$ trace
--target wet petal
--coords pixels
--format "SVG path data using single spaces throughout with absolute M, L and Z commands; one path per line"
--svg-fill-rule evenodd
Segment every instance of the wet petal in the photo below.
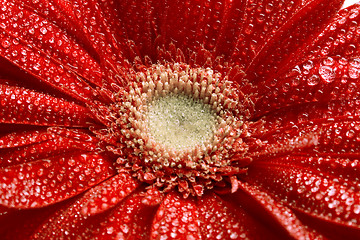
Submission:
M 78 194 L 88 189 L 108 177 L 114 173 L 111 165 L 109 159 L 96 154 L 85 153 L 81 154 L 75 154 L 68 156 L 60 156 L 34 162 L 14 166 L 1 169 L 0 188 L 0 204 L 10 207 L 17 208 L 29 208 L 40 207 L 55 203 L 69 198 Z
M 42 223 L 42 221 L 51 215 L 60 208 L 63 204 L 62 203 L 54 206 L 38 209 L 16 211 L 11 208 L 6 217 L 2 218 L 0 213 L 0 232 L 2 239 L 29 239 L 38 226 Z M 21 228 L 18 227 L 21 226 Z
M 87 198 L 87 201 L 84 202 L 81 213 L 86 216 L 95 215 L 99 213 L 103 212 L 113 207 L 125 198 L 129 194 L 134 191 L 136 187 L 140 184 L 134 180 L 129 174 L 124 173 L 120 173 L 115 176 L 94 187 L 85 194 L 84 199 Z
M 9 3 L 6 8 L 2 9 L 1 13 L 3 17 L 0 21 L 0 28 L 4 30 L 8 35 L 15 36 L 17 40 L 32 46 L 34 48 L 40 49 L 61 64 L 64 68 L 68 69 L 85 78 L 95 84 L 100 85 L 101 72 L 98 64 L 88 53 L 65 32 L 48 20 L 39 15 L 26 10 L 18 4 L 13 4 Z M 21 54 L 21 52 L 14 52 L 11 54 Z
M 319 56 L 335 56 L 340 55 L 344 57 L 349 56 L 358 56 L 360 52 L 359 43 L 360 40 L 359 35 L 360 28 L 359 28 L 358 24 L 360 20 L 360 4 L 355 4 L 346 9 L 341 10 L 336 17 L 327 27 L 314 42 L 309 48 L 312 50 L 311 58 L 315 58 Z
M 270 145 L 278 140 L 290 139 L 295 136 L 305 133 L 312 133 L 313 136 L 319 136 L 322 132 L 319 127 L 324 127 L 333 125 L 337 123 L 353 123 L 352 127 L 356 128 L 358 120 L 360 122 L 359 101 L 357 100 L 353 100 L 341 101 L 337 100 L 335 101 L 330 101 L 327 103 L 313 103 L 298 105 L 292 107 L 280 109 L 264 117 L 255 124 L 249 126 L 248 130 L 252 137 L 256 138 L 266 143 L 270 141 Z M 351 133 L 345 133 L 352 136 Z
M 36 125 L 49 126 L 88 126 L 88 123 L 92 121 L 89 116 L 89 111 L 84 107 L 60 98 L 56 98 L 45 94 L 17 87 L 8 86 L 0 84 L 0 123 L 12 123 Z
M 85 225 L 86 217 L 80 214 L 80 210 L 82 206 L 81 198 L 73 202 L 67 203 L 65 206 L 59 207 L 57 211 L 45 219 L 40 225 L 34 232 L 30 239 L 66 239 L 78 237 L 80 236 L 84 239 L 90 239 L 92 235 L 88 232 L 86 230 L 89 225 Z
M 271 219 L 284 228 L 291 237 L 295 239 L 324 239 L 320 234 L 315 231 L 311 229 L 306 225 L 301 222 L 293 211 L 276 200 L 269 195 L 265 192 L 254 186 L 241 182 L 239 182 L 242 190 L 247 194 L 252 197 L 255 202 L 261 206 L 266 213 L 270 215 Z
M 123 63 L 124 46 L 127 46 L 120 24 L 117 20 L 117 14 L 116 7 L 114 2 L 90 0 L 78 0 L 73 2 L 73 10 L 78 22 L 82 25 L 82 30 L 85 35 L 99 55 L 112 62 Z
M 252 184 L 259 185 L 274 196 L 292 208 L 296 209 L 316 218 L 327 221 L 343 225 L 351 226 L 359 228 L 360 224 L 360 195 L 358 191 L 348 184 L 349 180 L 341 179 L 327 175 L 314 168 L 311 169 L 294 165 L 288 166 L 282 164 L 287 158 L 256 162 L 250 170 L 246 181 Z
M 341 6 L 343 1 L 339 0 L 315 0 L 308 3 L 292 17 L 278 30 L 274 36 L 261 50 L 246 71 L 247 75 L 247 78 L 256 83 L 262 83 L 263 80 L 267 78 L 275 77 L 280 74 L 282 69 L 286 69 L 294 58 L 304 54 L 303 48 L 307 40 L 312 38 L 317 35 L 328 22 L 336 13 Z
M 0 32 L 1 41 L 0 46 L 0 55 L 5 59 L 6 59 L 16 66 L 31 74 L 31 75 L 64 93 L 68 94 L 74 98 L 84 101 L 88 100 L 93 97 L 93 93 L 94 89 L 86 82 L 71 70 L 63 66 L 55 59 L 48 55 L 45 51 L 38 49 L 32 44 L 21 41 L 14 35 L 5 30 L 1 29 Z M 20 16 L 21 18 L 21 12 L 19 12 Z
M 29 145 L 31 144 L 38 143 L 52 139 L 55 137 L 54 134 L 48 133 L 48 131 L 44 130 L 34 130 L 32 131 L 26 131 L 14 132 L 0 137 L 0 148 L 11 148 Z
M 354 57 L 345 58 L 343 57 L 325 57 L 307 61 L 289 71 L 287 74 L 277 79 L 268 80 L 256 89 L 258 95 L 255 108 L 258 115 L 262 115 L 269 111 L 273 111 L 275 109 L 293 105 L 297 105 L 312 102 L 327 102 L 333 100 L 357 99 L 360 96 L 358 82 L 360 78 L 360 58 Z
M 98 224 L 94 226 L 94 238 L 105 239 L 149 239 L 150 237 L 151 222 L 156 212 L 157 206 L 149 206 L 143 202 L 144 198 L 142 194 L 134 194 L 126 199 L 102 219 L 100 219 Z
M 165 236 L 169 239 L 201 239 L 200 228 L 198 222 L 198 211 L 196 205 L 194 201 L 190 199 L 185 199 L 181 196 L 174 193 L 169 193 L 166 197 L 160 206 L 154 218 L 152 227 L 151 232 L 151 239 L 157 239 L 161 236 Z
M 287 23 L 287 20 L 294 16 L 297 13 L 307 4 L 312 0 L 300 1 L 299 0 L 293 1 L 285 1 L 263 0 L 259 1 L 246 1 L 246 5 L 240 7 L 243 7 L 235 10 L 238 12 L 244 11 L 243 19 L 239 20 L 234 17 L 234 22 L 237 22 L 239 30 L 233 29 L 238 32 L 235 39 L 233 40 L 235 45 L 231 46 L 232 54 L 231 59 L 238 65 L 242 66 L 243 70 L 247 68 L 251 62 L 266 44 L 274 37 L 276 32 Z
M 244 207 L 237 206 L 233 206 L 223 200 L 214 194 L 211 194 L 198 199 L 198 207 L 200 226 L 201 234 L 204 239 L 237 239 L 241 238 L 246 239 L 258 239 L 264 238 L 271 239 L 275 237 L 270 232 L 255 220 L 250 214 L 246 212 Z
M 29 146 L 20 147 L 4 149 L 5 150 L 0 150 L 0 167 L 7 167 L 35 161 L 41 159 L 51 158 L 52 156 L 61 155 L 72 152 L 79 149 L 75 144 L 75 142 L 68 139 L 60 138 L 55 138 L 53 139 L 33 144 Z
M 227 51 L 224 45 L 234 45 L 234 41 L 237 37 L 236 34 L 241 25 L 241 21 L 243 16 L 243 8 L 245 5 L 245 1 L 239 1 L 233 2 L 220 0 L 214 1 L 193 1 L 167 1 L 161 4 L 156 3 L 154 9 L 155 15 L 159 15 L 159 34 L 166 45 L 173 43 L 187 56 L 193 51 L 199 50 L 202 48 L 213 51 L 218 46 L 220 50 Z M 219 52 L 220 57 L 225 52 Z
M 87 39 L 100 57 L 100 63 L 102 68 L 103 78 L 105 79 L 104 84 L 109 85 L 113 84 L 126 85 L 129 81 L 133 81 L 133 79 L 129 78 L 128 74 L 132 69 L 132 65 L 128 64 L 136 60 L 141 60 L 137 57 L 140 55 L 138 47 L 134 43 L 127 35 L 123 25 L 119 20 L 119 14 L 117 2 L 110 1 L 82 0 L 73 1 L 73 10 L 77 20 L 81 27 L 83 34 Z
M 98 141 L 95 137 L 90 136 L 88 132 L 79 130 L 70 130 L 58 128 L 48 128 L 50 129 L 40 131 L 36 130 L 32 131 L 17 132 L 6 135 L 0 139 L 1 146 L 0 147 L 0 167 L 6 167 L 21 164 L 41 159 L 45 159 L 54 156 L 70 154 L 77 150 L 94 151 L 99 150 Z
M 159 14 L 153 11 L 156 11 L 152 5 L 157 4 L 162 5 L 159 1 L 154 0 L 146 1 L 147 2 L 141 1 L 124 0 L 122 1 L 116 1 L 118 12 L 118 18 L 121 25 L 122 30 L 129 40 L 133 41 L 133 47 L 136 47 L 141 58 L 143 58 L 146 56 L 150 57 L 155 63 L 156 60 L 156 48 L 154 44 L 156 36 L 159 32 L 157 18 L 159 18 Z
M 77 22 L 73 9 L 72 2 L 68 0 L 43 0 L 39 1 L 27 0 L 14 0 L 11 2 L 16 2 L 16 4 L 22 6 L 22 7 L 39 15 L 54 23 L 55 25 L 59 26 L 69 32 L 73 35 L 78 39 L 80 39 L 81 43 L 86 45 L 88 44 L 85 37 L 79 29 L 81 29 L 81 25 Z M 86 48 L 91 52 L 93 49 Z

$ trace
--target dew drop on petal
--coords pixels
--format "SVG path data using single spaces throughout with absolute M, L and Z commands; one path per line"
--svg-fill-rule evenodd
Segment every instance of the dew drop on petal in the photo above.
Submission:
M 353 210 L 355 214 L 359 214 L 360 212 L 360 205 L 356 204 L 355 206 L 354 204 L 354 210 Z
M 360 59 L 357 58 L 350 61 L 348 72 L 349 72 L 349 77 L 353 79 L 356 79 L 360 77 Z
M 41 27 L 43 28 L 40 28 L 40 32 L 45 35 L 47 33 L 47 29 L 45 27 Z
M 320 77 L 317 75 L 313 75 L 309 77 L 307 81 L 308 85 L 310 86 L 314 86 L 318 84 L 319 84 L 320 80 Z
M 333 58 L 329 57 L 327 57 L 327 58 L 323 60 L 323 64 L 327 66 L 330 66 L 334 65 L 335 62 Z
M 9 40 L 5 39 L 1 41 L 1 46 L 4 48 L 9 48 L 11 44 Z
M 321 77 L 325 82 L 329 83 L 334 81 L 335 79 L 335 73 L 334 69 L 328 66 L 321 66 L 319 69 L 319 73 Z

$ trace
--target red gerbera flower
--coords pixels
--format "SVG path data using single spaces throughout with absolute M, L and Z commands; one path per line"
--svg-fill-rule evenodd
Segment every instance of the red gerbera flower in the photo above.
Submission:
M 153 0 L 143 1 L 109 0 L 0 0 L 0 233 L 3 239 L 323 239 L 360 238 L 360 78 L 360 4 L 339 11 L 343 0 L 185 0 Z

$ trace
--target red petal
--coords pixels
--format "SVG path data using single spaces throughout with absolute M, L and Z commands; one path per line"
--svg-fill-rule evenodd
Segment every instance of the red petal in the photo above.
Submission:
M 76 29 L 81 29 L 79 24 L 77 23 L 76 18 L 73 12 L 72 2 L 68 0 L 43 0 L 39 1 L 27 0 L 15 0 L 12 2 L 16 2 L 18 6 L 19 5 L 53 22 L 58 26 L 66 30 L 77 37 L 77 38 L 83 40 L 80 42 L 84 43 L 86 42 L 84 37 L 81 32 Z
M 237 1 L 218 1 L 222 3 L 221 4 L 223 12 L 222 17 L 218 17 L 217 22 L 220 26 L 213 27 L 211 36 L 216 38 L 215 51 L 215 56 L 224 56 L 226 60 L 233 54 L 237 51 L 236 46 L 242 37 L 243 35 L 239 33 L 243 30 L 245 25 L 246 27 L 245 21 L 250 19 L 244 16 L 246 11 L 251 8 L 246 8 L 247 2 L 246 0 L 239 0 Z M 244 41 L 250 41 L 250 38 L 245 38 Z M 215 5 L 215 9 L 220 8 Z
M 89 85 L 79 78 L 76 74 L 69 70 L 64 68 L 57 62 L 52 59 L 43 52 L 29 47 L 28 45 L 18 41 L 14 36 L 9 35 L 3 31 L 0 31 L 0 36 L 2 40 L 2 44 L 0 44 L 0 55 L 19 67 L 20 68 L 28 72 L 44 82 L 45 82 L 65 93 L 66 93 L 73 97 L 84 101 L 93 97 L 92 93 L 93 89 Z
M 312 0 L 300 1 L 302 0 L 290 1 L 259 0 L 257 1 L 247 1 L 246 6 L 242 6 L 234 13 L 244 11 L 244 17 L 237 19 L 235 14 L 233 21 L 237 24 L 238 28 L 241 27 L 239 30 L 233 29 L 238 32 L 231 41 L 235 44 L 231 46 L 232 54 L 231 59 L 238 65 L 242 66 L 242 69 L 246 69 L 254 58 L 261 50 L 274 36 L 277 31 L 282 28 L 284 24 L 303 8 L 305 4 L 307 4 Z
M 143 203 L 143 198 L 142 194 L 134 194 L 126 199 L 119 205 L 115 208 L 104 218 L 99 220 L 98 228 L 99 229 L 95 231 L 94 238 L 103 239 L 150 239 L 150 232 L 151 222 L 156 212 L 156 207 L 150 206 Z
M 49 217 L 35 230 L 33 236 L 29 239 L 75 239 L 81 236 L 83 240 L 84 239 L 91 239 L 91 234 L 87 230 L 88 225 L 84 226 L 85 225 L 86 217 L 80 214 L 80 210 L 82 206 L 82 200 L 81 198 L 73 203 L 67 205 L 58 209 L 54 214 Z
M 341 122 L 329 123 L 324 126 L 314 126 L 313 131 L 318 133 L 318 139 L 317 145 L 312 148 L 306 149 L 302 152 L 306 154 L 318 156 L 327 156 L 354 159 L 360 157 L 359 146 L 360 138 L 360 128 L 359 130 L 360 121 L 351 121 L 347 122 Z
M 261 115 L 278 108 L 310 102 L 326 102 L 338 99 L 342 100 L 351 99 L 355 99 L 360 98 L 358 82 L 360 78 L 360 58 L 352 58 L 328 57 L 326 58 L 321 58 L 306 62 L 296 67 L 286 74 L 275 80 L 274 79 L 266 81 L 256 89 L 257 95 L 260 99 L 256 100 L 256 107 L 257 115 Z
M 79 194 L 89 188 L 105 179 L 114 173 L 111 162 L 107 159 L 99 155 L 86 153 L 87 154 L 75 154 L 71 156 L 63 157 L 55 157 L 52 159 L 33 162 L 1 169 L 0 180 L 0 204 L 8 207 L 19 208 L 29 208 L 40 207 L 55 203 Z
M 63 136 L 58 136 L 49 133 L 52 132 L 58 134 L 62 132 L 59 129 L 56 133 L 53 128 L 47 131 L 47 136 L 44 132 L 37 134 L 33 132 L 25 133 L 22 136 L 20 133 L 16 134 L 10 134 L 1 139 L 0 141 L 9 140 L 10 144 L 5 145 L 6 149 L 0 149 L 0 167 L 6 167 L 33 161 L 61 155 L 68 155 L 77 150 L 80 150 L 93 152 L 99 150 L 97 139 L 93 138 L 85 133 L 81 135 L 72 132 L 80 132 L 75 130 L 62 130 L 69 135 Z M 22 137 L 29 137 L 29 141 L 19 139 L 20 135 Z M 25 146 L 17 147 L 8 147 L 15 144 L 24 145 Z M 14 141 L 10 140 L 14 136 L 19 138 Z
M 360 52 L 360 48 L 358 47 L 360 43 L 359 30 L 357 24 L 360 20 L 360 4 L 355 4 L 346 9 L 342 9 L 335 18 L 320 35 L 314 42 L 310 47 L 312 50 L 311 57 L 325 56 L 358 56 Z
M 129 40 L 130 38 L 134 43 L 134 48 L 138 49 L 141 57 L 150 56 L 156 62 L 156 49 L 154 45 L 155 39 L 155 32 L 159 30 L 155 19 L 160 17 L 153 12 L 153 7 L 151 6 L 155 0 L 145 1 L 120 0 L 122 1 L 116 1 L 116 7 L 118 10 L 118 17 L 121 24 L 122 30 Z
M 298 128 L 287 129 L 286 132 L 274 133 L 256 141 L 255 143 L 251 143 L 250 146 L 249 155 L 256 159 L 262 159 L 275 156 L 293 155 L 321 157 L 341 158 L 345 159 L 347 158 L 352 160 L 356 159 L 360 156 L 359 151 L 360 132 L 359 131 L 359 121 L 353 122 L 332 122 L 320 124 L 315 124 L 309 127 L 303 126 L 297 126 Z
M 360 122 L 337 122 L 320 125 L 316 124 L 311 127 L 302 127 L 298 129 L 289 130 L 285 133 L 281 133 L 270 136 L 268 140 L 257 140 L 261 143 L 258 146 L 252 147 L 249 153 L 253 155 L 254 159 L 263 159 L 268 157 L 289 155 L 296 156 L 305 156 L 331 158 L 339 158 L 345 160 L 354 161 L 360 157 L 359 150 L 360 133 L 358 126 Z M 349 169 L 350 173 L 352 167 L 349 165 Z M 351 164 L 357 164 L 355 161 Z
M 6 135 L 2 137 L 0 137 L 0 148 L 10 148 L 17 147 L 38 143 L 52 139 L 55 137 L 54 134 L 48 133 L 48 131 L 44 130 L 33 130 L 35 131 L 30 131 L 14 132 Z
M 9 213 L 2 218 L 0 217 L 0 235 L 2 240 L 26 239 L 30 239 L 31 236 L 34 232 L 40 225 L 41 223 L 55 212 L 65 204 L 64 203 L 56 204 L 48 207 L 37 209 L 23 210 L 17 211 L 19 210 L 14 210 Z
M 98 138 L 93 135 L 93 133 L 88 130 L 84 129 L 71 129 L 59 127 L 51 127 L 46 130 L 50 133 L 53 133 L 58 136 L 61 140 L 66 141 L 67 141 L 75 148 L 90 152 L 103 151 L 101 147 L 101 143 L 100 143 Z
M 263 47 L 246 71 L 248 73 L 247 78 L 257 83 L 261 83 L 266 78 L 270 78 L 279 74 L 282 69 L 286 70 L 289 65 L 289 62 L 293 61 L 295 57 L 303 56 L 303 46 L 308 45 L 307 41 L 314 38 L 335 14 L 341 6 L 343 1 L 341 0 L 314 0 L 307 4 L 284 24 L 275 34 L 273 38 Z
M 200 227 L 198 221 L 198 213 L 196 205 L 194 201 L 190 199 L 185 199 L 181 196 L 174 193 L 169 193 L 165 198 L 163 202 L 160 206 L 153 221 L 151 232 L 151 239 L 158 239 L 161 237 L 167 237 L 167 239 L 201 239 L 200 231 Z
M 129 79 L 128 73 L 133 67 L 128 63 L 133 61 L 136 57 L 140 55 L 137 47 L 132 40 L 128 39 L 125 31 L 120 21 L 116 3 L 112 1 L 80 0 L 72 1 L 74 10 L 78 23 L 82 25 L 83 35 L 87 37 L 92 46 L 100 57 L 101 63 L 103 70 L 103 77 L 106 78 L 106 84 L 109 85 L 113 83 L 123 85 L 134 79 Z
M 330 101 L 326 103 L 312 103 L 280 109 L 264 117 L 255 124 L 249 126 L 248 130 L 250 135 L 253 137 L 265 140 L 276 141 L 276 138 L 272 135 L 277 134 L 284 136 L 289 132 L 296 132 L 300 133 L 302 130 L 307 129 L 315 128 L 318 126 L 325 126 L 329 124 L 344 122 L 355 122 L 360 121 L 360 112 L 359 110 L 360 102 L 356 100 L 348 100 L 346 101 Z M 294 136 L 297 134 L 291 134 Z
M 113 207 L 124 199 L 128 195 L 135 190 L 135 189 L 140 184 L 134 180 L 129 174 L 120 173 L 115 176 L 107 180 L 93 188 L 84 195 L 83 199 L 87 199 L 83 203 L 81 213 L 86 216 L 95 215 L 99 213 L 103 212 Z
M 59 98 L 52 97 L 48 95 L 17 87 L 13 87 L 0 84 L 0 123 L 13 123 L 37 125 L 54 126 L 88 126 L 88 124 L 91 120 L 88 115 L 89 113 L 86 108 Z
M 50 140 L 28 146 L 0 150 L 0 166 L 2 168 L 21 164 L 41 159 L 49 158 L 54 156 L 68 154 L 73 151 L 78 150 L 78 146 L 74 146 L 74 142 L 68 139 L 59 138 L 55 138 Z
M 166 45 L 173 43 L 184 52 L 187 57 L 192 51 L 196 51 L 204 48 L 213 51 L 216 46 L 220 56 L 228 52 L 231 47 L 226 48 L 225 46 L 230 46 L 234 47 L 234 39 L 236 39 L 242 21 L 244 1 L 236 1 L 236 3 L 221 0 L 213 1 L 200 1 L 193 0 L 189 1 L 167 1 L 163 4 L 155 3 L 154 8 L 155 16 L 158 16 L 159 34 Z
M 82 100 L 85 100 L 93 97 L 93 92 L 94 90 L 75 73 L 71 70 L 62 65 L 55 59 L 50 56 L 47 52 L 37 48 L 35 43 L 30 42 L 28 43 L 18 38 L 17 33 L 12 33 L 10 29 L 7 29 L 5 25 L 4 27 L 0 32 L 1 41 L 0 44 L 0 55 L 15 65 L 41 80 L 49 84 L 55 88 L 70 95 L 75 98 Z M 22 11 L 16 11 L 11 14 L 17 15 L 18 19 L 22 17 Z M 6 9 L 13 4 L 7 2 L 2 9 Z
M 99 55 L 104 59 L 113 63 L 117 62 L 121 64 L 123 61 L 123 56 L 126 44 L 123 33 L 123 31 L 118 20 L 116 7 L 113 1 L 80 0 L 79 0 L 72 1 L 75 15 L 78 21 L 82 26 L 83 32 Z
M 202 197 L 198 201 L 198 210 L 199 214 L 200 228 L 203 239 L 213 240 L 224 239 L 237 239 L 241 238 L 246 239 L 272 239 L 272 237 L 268 230 L 266 229 L 257 222 L 245 211 L 243 207 L 238 206 L 235 208 L 214 194 L 210 194 Z
M 98 85 L 101 85 L 101 74 L 99 65 L 88 54 L 81 46 L 68 36 L 68 34 L 55 25 L 40 16 L 14 4 L 8 4 L 4 11 L 0 12 L 4 15 L 0 20 L 0 27 L 12 36 L 16 36 L 17 40 L 28 44 L 48 54 L 48 56 L 54 59 L 67 69 L 68 69 Z M 17 15 L 22 17 L 13 17 Z
M 290 236 L 295 239 L 322 239 L 322 236 L 317 233 L 316 231 L 312 230 L 301 222 L 291 209 L 278 202 L 273 198 L 265 192 L 261 191 L 256 186 L 251 186 L 247 183 L 239 182 L 240 187 L 244 192 L 250 196 L 255 203 L 252 204 L 258 204 L 267 215 L 270 216 L 272 223 L 276 223 L 285 229 Z M 242 198 L 241 194 L 237 194 L 237 198 Z
M 88 132 L 83 130 L 65 129 L 57 128 L 53 127 L 46 130 L 40 130 L 17 132 L 11 133 L 0 138 L 0 166 L 5 167 L 55 156 L 72 152 L 76 150 L 93 151 L 99 150 L 98 139 L 90 136 Z
M 307 171 L 320 172 L 324 177 L 336 179 L 337 178 L 342 179 L 343 183 L 350 187 L 354 189 L 360 189 L 358 185 L 357 179 L 360 174 L 360 164 L 358 159 L 345 158 L 341 158 L 341 156 L 317 156 L 317 154 L 297 154 L 295 153 L 290 156 L 280 157 L 264 160 L 265 164 L 268 164 L 265 162 L 271 162 L 271 164 L 278 165 L 286 166 L 289 168 L 297 168 L 302 169 Z M 334 155 L 333 153 L 328 155 Z
M 163 3 L 156 3 L 154 0 L 155 6 L 155 13 L 159 15 L 159 27 L 161 36 L 164 41 L 168 46 L 172 42 L 176 44 L 176 47 L 181 48 L 187 55 L 189 50 L 194 50 L 200 47 L 200 42 L 195 41 L 200 35 L 204 36 L 205 29 L 200 28 L 201 22 L 205 21 L 206 17 L 206 11 L 205 2 L 201 1 L 189 0 L 191 1 L 170 0 L 172 1 L 166 1 Z M 211 11 L 211 7 L 207 9 Z
M 275 197 L 292 208 L 296 209 L 314 217 L 342 225 L 345 225 L 360 228 L 360 193 L 349 184 L 347 180 L 325 175 L 316 169 L 313 170 L 299 167 L 295 165 L 291 166 L 287 166 L 280 161 L 269 161 L 253 162 L 245 180 L 251 184 L 259 185 L 265 189 Z

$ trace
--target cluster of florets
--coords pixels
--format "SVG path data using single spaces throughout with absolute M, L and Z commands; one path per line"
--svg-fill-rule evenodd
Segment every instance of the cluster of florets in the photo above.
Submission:
M 119 156 L 117 162 L 119 171 L 129 171 L 140 180 L 161 188 L 166 191 L 177 186 L 179 191 L 187 195 L 201 195 L 206 188 L 213 188 L 216 184 L 224 186 L 225 179 L 245 171 L 243 166 L 239 167 L 237 163 L 242 158 L 238 156 L 246 151 L 246 146 L 241 139 L 243 120 L 240 111 L 240 96 L 232 89 L 238 89 L 222 75 L 210 69 L 198 68 L 192 68 L 184 64 L 159 65 L 151 67 L 134 75 L 134 81 L 114 94 L 115 101 L 108 108 L 111 114 L 107 117 L 111 123 L 108 132 L 117 137 L 117 144 L 113 144 L 107 148 Z M 178 127 L 174 126 L 174 122 L 178 122 Z

